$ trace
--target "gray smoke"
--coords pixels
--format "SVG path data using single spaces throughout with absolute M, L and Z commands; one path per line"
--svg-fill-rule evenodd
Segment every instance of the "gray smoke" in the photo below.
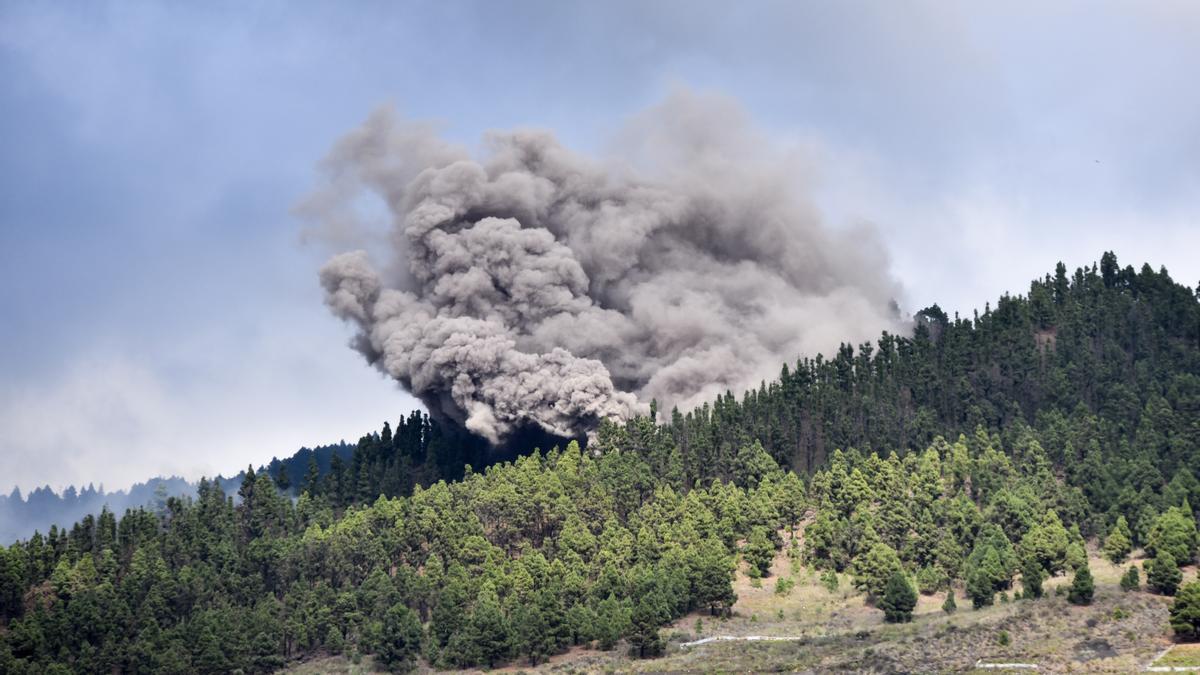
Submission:
M 439 139 L 430 128 L 399 122 L 390 110 L 381 110 L 338 143 L 323 164 L 327 181 L 300 209 L 337 243 L 362 239 L 364 194 L 381 196 L 391 222 L 389 235 L 363 249 L 336 255 L 320 271 L 321 282 L 333 313 L 358 325 L 357 350 L 438 413 L 445 414 L 495 443 L 528 424 L 560 436 L 582 436 L 604 418 L 623 419 L 643 410 L 651 399 L 687 410 L 728 390 L 741 391 L 777 374 L 782 363 L 900 327 L 886 254 L 871 229 L 835 230 L 825 227 L 799 185 L 809 168 L 752 131 L 737 106 L 722 98 L 680 92 L 635 119 L 618 139 L 623 163 L 590 159 L 565 149 L 548 131 L 492 132 L 480 157 Z

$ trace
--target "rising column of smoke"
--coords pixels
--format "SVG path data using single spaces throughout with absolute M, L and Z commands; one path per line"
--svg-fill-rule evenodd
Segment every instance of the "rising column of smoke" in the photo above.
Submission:
M 784 361 L 900 327 L 886 254 L 870 229 L 834 230 L 825 227 L 798 184 L 807 171 L 794 156 L 776 150 L 748 126 L 738 108 L 726 99 L 680 92 L 634 120 L 622 137 L 625 164 L 590 159 L 566 150 L 546 131 L 490 133 L 482 158 L 440 140 L 428 127 L 402 123 L 384 109 L 338 143 L 324 164 L 328 181 L 301 208 L 326 232 L 347 239 L 364 192 L 381 196 L 393 222 L 387 245 L 339 254 L 324 266 L 319 276 L 332 311 L 359 326 L 356 349 L 429 406 L 496 444 L 528 424 L 560 436 L 582 436 L 604 418 L 627 418 L 655 399 L 665 406 L 691 407 L 728 390 L 740 391 L 776 374 Z

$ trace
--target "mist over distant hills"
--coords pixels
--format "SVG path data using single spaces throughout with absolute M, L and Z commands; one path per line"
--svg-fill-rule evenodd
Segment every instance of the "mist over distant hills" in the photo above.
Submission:
M 162 509 L 169 497 L 196 497 L 198 481 L 190 481 L 178 476 L 156 476 L 133 485 L 127 490 L 106 491 L 102 483 L 98 488 L 93 483 L 81 488 L 72 485 L 56 493 L 48 484 L 24 494 L 15 486 L 8 495 L 0 495 L 0 545 L 5 545 L 19 539 L 25 539 L 37 532 L 47 533 L 52 526 L 69 527 L 88 515 L 97 515 L 105 508 L 119 516 L 127 510 L 142 507 L 154 510 Z M 332 459 L 335 453 L 346 459 L 352 455 L 354 448 L 343 441 L 338 444 L 301 449 L 292 455 L 281 460 L 276 458 L 258 470 L 266 469 L 273 478 L 277 478 L 281 469 L 297 483 L 304 475 L 314 453 L 322 477 L 329 472 Z M 237 500 L 237 488 L 245 474 L 244 469 L 228 477 L 218 475 L 214 479 L 225 492 Z

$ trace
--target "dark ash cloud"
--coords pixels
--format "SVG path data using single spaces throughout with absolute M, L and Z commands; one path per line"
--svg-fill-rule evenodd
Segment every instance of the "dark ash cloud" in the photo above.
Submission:
M 352 240 L 364 193 L 381 197 L 393 222 L 388 245 L 337 254 L 319 274 L 330 309 L 359 328 L 355 348 L 431 408 L 495 443 L 531 424 L 558 436 L 584 435 L 603 418 L 628 418 L 656 398 L 663 406 L 695 406 L 727 390 L 741 391 L 777 374 L 780 364 L 849 341 L 869 339 L 883 329 L 901 329 L 894 301 L 900 290 L 888 271 L 888 258 L 872 229 L 837 230 L 825 226 L 798 183 L 808 171 L 794 154 L 778 150 L 749 125 L 738 107 L 726 99 L 680 92 L 634 119 L 620 137 L 624 163 L 584 157 L 565 148 L 548 131 L 491 132 L 481 157 L 441 140 L 428 127 L 401 122 L 390 110 L 381 110 L 336 145 L 323 165 L 325 181 L 300 210 L 336 242 Z

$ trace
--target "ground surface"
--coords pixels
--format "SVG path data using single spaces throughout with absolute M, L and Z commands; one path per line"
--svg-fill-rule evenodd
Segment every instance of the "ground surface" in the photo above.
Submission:
M 1173 647 L 1152 665 L 1158 666 L 1189 667 L 1193 667 L 1200 668 L 1200 644 L 1181 644 Z
M 771 576 L 757 586 L 740 570 L 734 586 L 739 598 L 732 617 L 723 620 L 699 614 L 688 615 L 662 631 L 669 645 L 662 659 L 631 660 L 621 646 L 610 652 L 578 648 L 531 669 L 524 661 L 496 670 L 502 672 L 592 673 L 597 672 L 727 672 L 994 673 L 1006 671 L 976 669 L 976 663 L 1034 663 L 1042 673 L 1139 673 L 1172 644 L 1166 614 L 1171 599 L 1143 592 L 1124 593 L 1117 581 L 1125 569 L 1095 557 L 1089 562 L 1096 580 L 1096 599 L 1090 607 L 1075 607 L 1064 600 L 1069 578 L 1059 577 L 1045 581 L 1047 597 L 1034 601 L 1014 601 L 975 611 L 960 590 L 957 596 L 958 612 L 947 616 L 940 608 L 945 595 L 921 596 L 912 624 L 884 624 L 881 611 L 865 605 L 863 596 L 852 589 L 849 577 L 842 576 L 840 589 L 831 593 L 819 585 L 817 573 L 803 568 L 795 569 L 783 552 L 775 560 Z M 368 658 L 356 667 L 342 657 L 301 664 L 289 673 L 372 673 Z M 725 640 L 687 647 L 681 644 L 713 636 L 794 638 L 785 641 Z M 1172 661 L 1200 657 L 1200 649 L 1176 647 L 1160 665 L 1186 665 Z M 774 594 L 776 579 L 791 575 L 796 579 L 796 587 L 784 597 Z M 1184 581 L 1196 578 L 1196 568 L 1188 568 Z

